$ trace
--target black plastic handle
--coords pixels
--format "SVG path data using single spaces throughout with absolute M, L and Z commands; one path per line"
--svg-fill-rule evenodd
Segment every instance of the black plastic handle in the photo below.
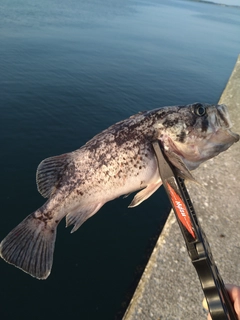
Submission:
M 207 303 L 212 320 L 238 320 L 228 293 L 213 258 L 207 238 L 203 230 L 200 225 L 195 211 L 183 179 L 177 176 L 177 174 L 173 167 L 167 160 L 164 155 L 164 151 L 161 150 L 158 140 L 152 143 L 156 156 L 161 179 L 171 203 L 181 230 L 188 250 L 189 255 L 198 275 Z

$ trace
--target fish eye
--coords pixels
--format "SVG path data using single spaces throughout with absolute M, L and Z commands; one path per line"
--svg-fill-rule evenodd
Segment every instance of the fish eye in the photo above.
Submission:
M 205 107 L 200 104 L 197 104 L 194 109 L 194 112 L 196 115 L 201 117 L 201 116 L 205 115 L 206 111 Z

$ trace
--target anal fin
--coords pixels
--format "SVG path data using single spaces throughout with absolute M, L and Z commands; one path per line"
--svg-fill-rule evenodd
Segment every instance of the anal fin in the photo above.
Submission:
M 93 204 L 87 204 L 85 208 L 84 206 L 78 207 L 76 208 L 66 215 L 66 227 L 71 226 L 69 225 L 74 225 L 73 230 L 72 228 L 71 233 L 75 232 L 86 220 L 92 216 L 102 207 L 103 203 L 95 203 Z

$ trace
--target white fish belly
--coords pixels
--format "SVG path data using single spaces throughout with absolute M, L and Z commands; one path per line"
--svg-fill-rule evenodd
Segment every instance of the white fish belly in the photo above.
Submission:
M 136 168 L 127 170 L 123 170 L 126 172 L 118 172 L 117 174 L 115 169 L 110 177 L 107 181 L 102 180 L 102 183 L 98 184 L 94 184 L 85 197 L 83 197 L 82 201 L 107 203 L 107 202 L 123 195 L 126 195 L 144 188 L 161 183 L 157 163 L 155 157 L 151 158 L 153 159 L 149 159 L 148 165 L 144 167 L 139 166 Z

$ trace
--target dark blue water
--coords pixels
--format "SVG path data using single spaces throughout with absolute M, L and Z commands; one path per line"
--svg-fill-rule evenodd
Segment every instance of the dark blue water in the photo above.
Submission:
M 227 82 L 240 50 L 240 10 L 195 2 L 175 0 L 144 1 L 138 0 L 57 0 L 53 1 L 11 0 L 0 0 L 0 124 L 1 212 L 0 239 L 27 215 L 43 204 L 44 200 L 36 191 L 35 176 L 36 167 L 42 159 L 76 149 L 97 133 L 112 124 L 142 110 L 147 110 L 166 105 L 189 103 L 196 101 L 216 103 Z M 160 231 L 167 215 L 169 206 L 162 189 L 145 202 L 132 210 L 126 208 L 132 199 L 119 199 L 106 204 L 97 215 L 90 219 L 75 233 L 70 236 L 70 230 L 64 228 L 64 222 L 59 227 L 52 275 L 45 281 L 38 281 L 0 260 L 1 300 L 1 319 L 47 320 L 60 318 L 89 319 L 114 319 L 119 310 L 123 310 L 127 294 L 146 259 L 146 254 Z

